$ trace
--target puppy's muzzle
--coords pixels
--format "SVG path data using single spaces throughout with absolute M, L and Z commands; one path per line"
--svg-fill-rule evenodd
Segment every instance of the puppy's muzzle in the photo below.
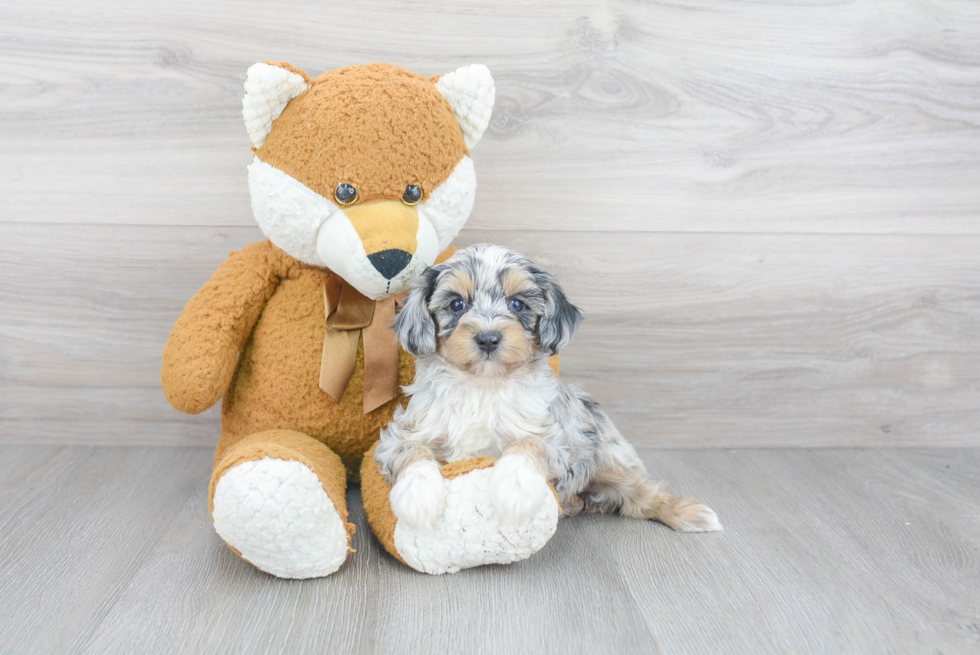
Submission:
M 499 347 L 502 337 L 501 333 L 497 331 L 477 333 L 474 337 L 474 339 L 479 349 L 484 353 L 489 355 Z

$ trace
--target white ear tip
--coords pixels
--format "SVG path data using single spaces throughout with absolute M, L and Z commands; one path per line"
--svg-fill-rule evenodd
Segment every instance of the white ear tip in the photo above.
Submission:
M 272 124 L 282 113 L 289 101 L 306 91 L 309 86 L 303 76 L 281 67 L 258 62 L 248 69 L 244 87 L 246 92 L 243 102 L 243 115 L 248 133 L 255 148 L 261 147 L 271 130 Z
M 481 138 L 489 123 L 495 98 L 495 86 L 489 70 L 484 64 L 474 64 L 461 67 L 439 79 L 436 84 L 437 88 L 450 104 L 457 120 L 460 124 L 464 135 L 464 140 L 468 148 L 472 148 Z

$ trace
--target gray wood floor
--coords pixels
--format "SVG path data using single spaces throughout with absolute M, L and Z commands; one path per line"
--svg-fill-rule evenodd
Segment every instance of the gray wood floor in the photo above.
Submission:
M 973 449 L 678 450 L 642 451 L 652 474 L 670 479 L 678 492 L 699 496 L 718 511 L 727 530 L 709 535 L 677 535 L 660 525 L 608 517 L 578 517 L 563 522 L 547 548 L 525 562 L 433 578 L 413 572 L 383 553 L 366 529 L 356 489 L 350 492 L 358 551 L 334 576 L 314 581 L 281 581 L 253 570 L 219 542 L 206 516 L 206 493 L 211 451 L 203 448 L 0 447 L 0 653 L 470 652 L 739 653 L 971 653 L 980 650 L 980 451 Z

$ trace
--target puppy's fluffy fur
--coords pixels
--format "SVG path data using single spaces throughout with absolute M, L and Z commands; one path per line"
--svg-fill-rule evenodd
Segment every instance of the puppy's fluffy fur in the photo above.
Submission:
M 679 531 L 708 531 L 722 529 L 714 512 L 694 499 L 671 496 L 665 483 L 649 481 L 642 461 L 594 400 L 577 388 L 561 381 L 548 366 L 547 359 L 568 342 L 582 317 L 578 309 L 569 303 L 553 277 L 514 251 L 499 246 L 475 245 L 460 251 L 447 262 L 427 269 L 412 289 L 394 323 L 401 346 L 418 358 L 414 383 L 405 389 L 411 399 L 382 433 L 374 458 L 393 486 L 389 497 L 396 517 L 417 527 L 432 526 L 442 513 L 445 491 L 437 463 L 481 456 L 497 456 L 490 490 L 494 504 L 503 521 L 519 523 L 536 514 L 548 492 L 546 480 L 553 481 L 565 517 L 582 512 L 617 512 L 629 518 L 656 519 Z

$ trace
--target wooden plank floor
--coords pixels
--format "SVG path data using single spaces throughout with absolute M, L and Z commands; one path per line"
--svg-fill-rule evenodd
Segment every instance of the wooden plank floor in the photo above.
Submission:
M 358 527 L 355 555 L 332 577 L 309 581 L 284 581 L 262 574 L 234 556 L 215 536 L 205 510 L 211 451 L 203 448 L 115 448 L 0 446 L 0 652 L 7 653 L 476 652 L 737 653 L 966 653 L 980 650 L 980 449 L 650 450 L 642 452 L 653 475 L 670 479 L 678 492 L 699 496 L 718 511 L 727 530 L 709 535 L 678 535 L 658 524 L 607 517 L 580 517 L 560 522 L 558 533 L 544 550 L 525 562 L 433 578 L 413 572 L 383 553 L 367 531 L 356 489 L 348 498 Z

